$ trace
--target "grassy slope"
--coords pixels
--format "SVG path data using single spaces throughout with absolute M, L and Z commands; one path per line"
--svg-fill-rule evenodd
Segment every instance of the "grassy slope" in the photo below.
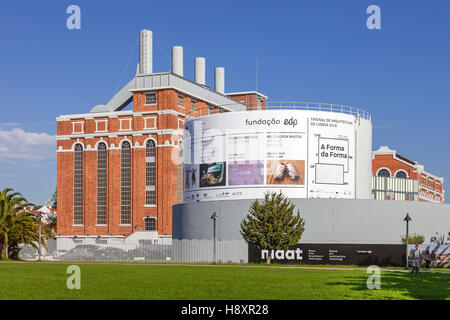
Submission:
M 364 271 L 320 270 L 309 270 L 258 268 L 199 267 L 189 266 L 101 265 L 80 264 L 81 272 L 81 290 L 68 290 L 66 286 L 67 275 L 66 270 L 68 264 L 48 264 L 26 263 L 21 264 L 1 263 L 0 268 L 0 299 L 365 299 L 450 299 L 450 275 L 427 273 L 416 275 L 393 272 L 382 272 L 381 290 L 367 290 L 366 283 L 368 274 Z

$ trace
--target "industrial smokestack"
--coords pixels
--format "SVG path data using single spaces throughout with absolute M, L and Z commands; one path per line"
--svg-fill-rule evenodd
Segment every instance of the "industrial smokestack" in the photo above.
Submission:
M 206 61 L 204 57 L 196 57 L 195 60 L 195 82 L 202 85 L 205 85 L 205 67 Z
M 225 93 L 225 69 L 222 67 L 216 67 L 215 70 L 215 91 L 216 91 L 223 94 Z
M 180 76 L 183 76 L 183 47 L 179 46 L 173 46 L 172 49 L 172 72 Z
M 152 31 L 148 30 L 140 30 L 140 46 L 139 69 L 139 74 L 145 74 L 153 72 L 152 65 L 153 67 L 153 51 L 152 53 L 153 45 L 153 35 Z

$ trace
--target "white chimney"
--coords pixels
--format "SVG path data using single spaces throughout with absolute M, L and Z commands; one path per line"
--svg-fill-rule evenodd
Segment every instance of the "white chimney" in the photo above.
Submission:
M 179 46 L 173 46 L 172 49 L 172 72 L 180 76 L 183 76 L 183 47 Z
M 206 61 L 204 57 L 196 57 L 195 60 L 195 82 L 202 85 L 205 85 L 205 67 Z
M 225 93 L 225 69 L 222 67 L 216 67 L 215 70 L 215 91 L 216 91 L 223 94 Z
M 152 73 L 153 71 L 152 67 L 153 63 L 153 51 L 152 53 L 153 45 L 153 35 L 152 31 L 148 30 L 140 30 L 140 45 L 139 68 L 139 74 L 143 74 Z

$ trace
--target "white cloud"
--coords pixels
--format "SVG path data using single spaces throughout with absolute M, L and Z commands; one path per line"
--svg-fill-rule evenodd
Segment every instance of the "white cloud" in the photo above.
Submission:
M 0 129 L 0 162 L 25 161 L 33 161 L 33 162 L 56 158 L 56 137 L 45 133 L 39 133 L 27 132 L 19 128 L 14 128 L 11 130 L 7 131 Z

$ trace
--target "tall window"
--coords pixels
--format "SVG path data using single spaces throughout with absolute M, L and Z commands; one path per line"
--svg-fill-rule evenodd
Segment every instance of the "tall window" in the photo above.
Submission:
M 74 211 L 73 222 L 75 225 L 79 225 L 83 224 L 83 148 L 81 144 L 76 144 L 74 152 Z
M 122 142 L 121 155 L 121 224 L 131 224 L 131 144 L 127 141 Z
M 191 112 L 197 111 L 196 110 L 196 101 L 192 99 L 191 100 Z
M 156 146 L 154 140 L 149 140 L 146 144 L 146 201 L 146 205 L 156 205 L 156 191 L 155 193 L 156 187 Z
M 107 224 L 107 148 L 105 143 L 101 143 L 98 145 L 97 158 L 97 224 Z
M 378 171 L 377 176 L 384 177 L 390 177 L 391 175 L 390 171 L 386 169 L 382 169 Z
M 145 231 L 155 231 L 156 229 L 156 218 L 154 217 L 145 217 Z
M 182 141 L 179 141 L 178 144 L 178 201 L 179 203 L 183 202 L 183 155 L 183 148 Z

